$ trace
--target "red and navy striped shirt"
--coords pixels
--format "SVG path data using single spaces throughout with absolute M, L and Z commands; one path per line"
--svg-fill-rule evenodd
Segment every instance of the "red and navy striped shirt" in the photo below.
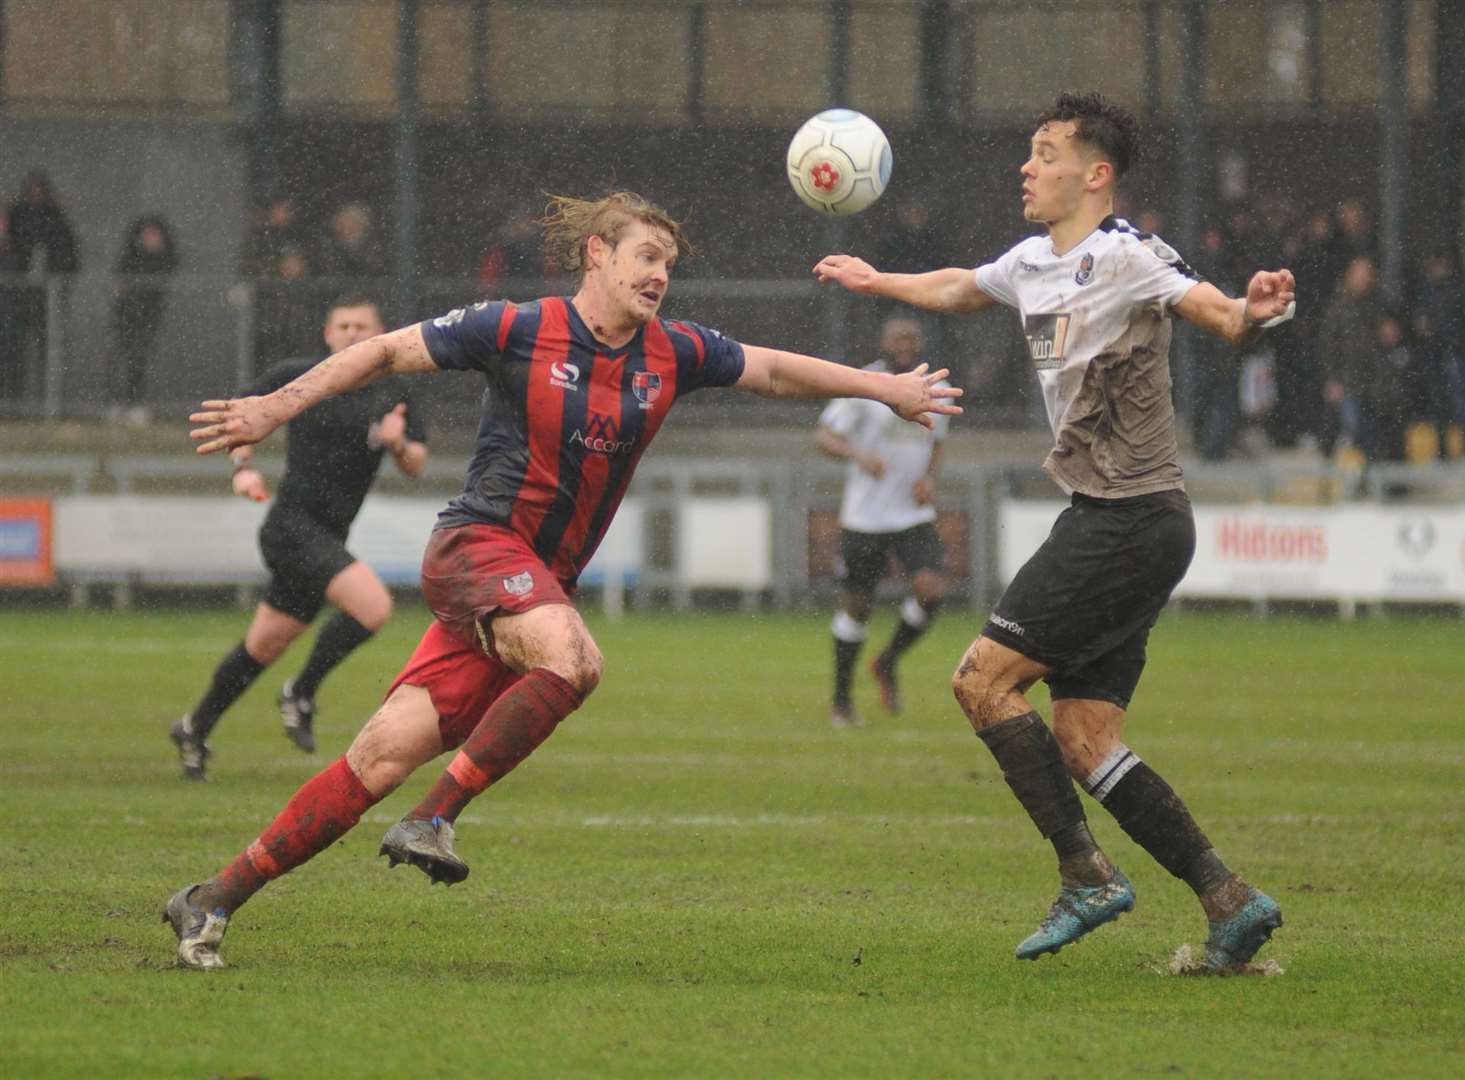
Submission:
M 559 580 L 572 586 L 602 540 L 641 457 L 678 396 L 703 387 L 732 385 L 743 375 L 743 346 L 697 324 L 657 319 L 641 328 L 626 345 L 613 349 L 596 340 L 568 298 L 554 297 L 520 305 L 504 301 L 482 302 L 420 324 L 429 353 L 438 368 L 483 371 L 488 382 L 476 445 L 462 493 L 439 515 L 438 528 L 479 522 L 509 528 L 525 539 Z

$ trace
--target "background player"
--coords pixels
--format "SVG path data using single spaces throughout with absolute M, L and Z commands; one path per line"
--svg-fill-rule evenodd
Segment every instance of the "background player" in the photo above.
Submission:
M 193 967 L 221 967 L 218 949 L 231 915 L 262 886 L 323 850 L 422 764 L 449 748 L 462 747 L 430 791 L 383 839 L 382 854 L 418 866 L 435 881 L 461 882 L 469 871 L 453 849 L 453 822 L 470 800 L 521 762 L 592 692 L 602 675 L 601 653 L 570 599 L 577 579 L 607 529 L 641 456 L 679 396 L 705 386 L 732 386 L 768 397 L 865 396 L 881 401 L 906 419 L 930 426 L 933 414 L 956 413 L 958 390 L 934 386 L 946 372 L 893 374 L 858 370 L 803 355 L 740 344 L 698 325 L 658 318 L 676 258 L 685 247 L 680 224 L 636 194 L 621 192 L 593 201 L 557 197 L 545 225 L 549 245 L 565 269 L 581 275 L 576 294 L 523 304 L 486 302 L 352 346 L 271 395 L 203 403 L 193 435 L 205 453 L 251 444 L 320 401 L 388 374 L 472 368 L 484 372 L 489 389 L 464 491 L 444 510 L 424 556 L 422 588 L 435 619 L 378 710 L 343 757 L 303 786 L 261 836 L 211 880 L 176 892 L 164 912 L 179 939 L 179 963 Z
M 206 740 L 224 712 L 307 628 L 327 601 L 338 609 L 322 628 L 304 668 L 282 686 L 278 700 L 286 734 L 304 751 L 314 751 L 315 694 L 325 676 L 387 621 L 393 603 L 378 575 L 345 548 L 348 533 L 386 453 L 406 476 L 420 476 L 428 456 L 424 424 L 401 380 L 393 379 L 345 394 L 290 424 L 285 471 L 278 494 L 259 532 L 260 550 L 271 577 L 243 641 L 220 662 L 206 691 L 194 709 L 173 724 L 170 735 L 179 752 L 185 779 L 203 780 L 210 751 Z M 383 332 L 377 303 L 362 297 L 344 297 L 329 305 L 322 337 L 333 354 Z M 269 499 L 265 478 L 253 464 L 249 446 L 233 450 L 233 492 L 258 502 Z M 319 360 L 298 360 L 274 365 L 249 389 L 252 394 L 268 394 L 313 368 Z
M 999 303 L 1018 309 L 1056 440 L 1044 468 L 1073 499 L 1041 548 L 1016 575 L 952 679 L 957 699 L 1002 769 L 1007 783 L 1058 855 L 1063 889 L 1040 929 L 1017 947 L 1020 959 L 1052 952 L 1133 907 L 1135 891 L 1095 844 L 1070 777 L 1079 781 L 1164 868 L 1193 887 L 1208 917 L 1207 966 L 1229 971 L 1249 960 L 1282 921 L 1277 904 L 1227 869 L 1174 790 L 1121 742 L 1126 711 L 1145 663 L 1146 637 L 1194 554 L 1194 523 L 1179 468 L 1168 358 L 1172 313 L 1237 344 L 1295 311 L 1293 275 L 1287 270 L 1256 273 L 1239 301 L 1198 280 L 1171 247 L 1113 216 L 1114 186 L 1136 157 L 1135 120 L 1096 94 L 1063 96 L 1039 122 L 1021 173 L 1024 217 L 1047 228 L 976 271 L 954 267 L 921 274 L 883 274 L 855 257 L 829 255 L 814 268 L 819 279 L 937 311 L 974 311 Z M 1051 688 L 1054 726 L 1051 733 L 1024 694 L 1041 677 Z
M 834 689 L 830 717 L 835 728 L 861 724 L 850 695 L 854 665 L 865 638 L 874 596 L 892 553 L 910 581 L 912 592 L 900 607 L 900 620 L 889 644 L 870 662 L 886 711 L 897 714 L 902 706 L 896 674 L 899 657 L 927 631 L 944 595 L 942 546 L 936 530 L 935 479 L 949 420 L 939 415 L 930 430 L 903 422 L 878 403 L 862 399 L 840 399 L 827 406 L 820 418 L 815 443 L 824 454 L 849 462 L 840 514 L 843 581 L 840 604 L 832 623 L 835 659 Z M 909 317 L 891 317 L 882 324 L 880 338 L 881 359 L 866 370 L 901 373 L 912 370 L 920 360 L 922 337 L 920 323 Z

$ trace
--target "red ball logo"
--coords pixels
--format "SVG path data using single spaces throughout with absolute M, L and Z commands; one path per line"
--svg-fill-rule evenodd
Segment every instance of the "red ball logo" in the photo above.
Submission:
M 832 192 L 839 183 L 840 175 L 837 169 L 830 163 L 826 161 L 820 163 L 812 168 L 810 174 L 810 181 L 816 190 L 826 192 Z

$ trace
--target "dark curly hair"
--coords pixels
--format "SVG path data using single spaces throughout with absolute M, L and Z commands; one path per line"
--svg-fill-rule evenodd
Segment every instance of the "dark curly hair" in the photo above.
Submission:
M 1035 128 L 1040 128 L 1051 122 L 1074 122 L 1076 139 L 1094 148 L 1113 165 L 1117 179 L 1124 176 L 1139 159 L 1138 126 L 1134 116 L 1122 107 L 1108 101 L 1099 92 L 1091 91 L 1086 93 L 1066 92 L 1060 94 L 1054 106 L 1038 118 Z

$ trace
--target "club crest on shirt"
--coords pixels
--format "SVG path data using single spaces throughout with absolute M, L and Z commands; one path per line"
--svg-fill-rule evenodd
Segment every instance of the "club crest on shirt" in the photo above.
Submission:
M 1029 314 L 1024 321 L 1024 332 L 1032 360 L 1038 370 L 1051 370 L 1060 367 L 1064 358 L 1071 315 L 1067 313 Z
M 632 387 L 634 394 L 642 409 L 647 409 L 658 399 L 661 393 L 662 382 L 660 374 L 655 372 L 640 371 L 633 373 Z
M 1074 278 L 1077 285 L 1081 287 L 1089 283 L 1093 278 L 1094 259 L 1092 253 L 1085 253 L 1080 260 L 1079 266 Z
M 526 595 L 534 589 L 534 583 L 532 575 L 528 570 L 502 580 L 502 585 L 505 591 L 512 595 L 521 597 Z

